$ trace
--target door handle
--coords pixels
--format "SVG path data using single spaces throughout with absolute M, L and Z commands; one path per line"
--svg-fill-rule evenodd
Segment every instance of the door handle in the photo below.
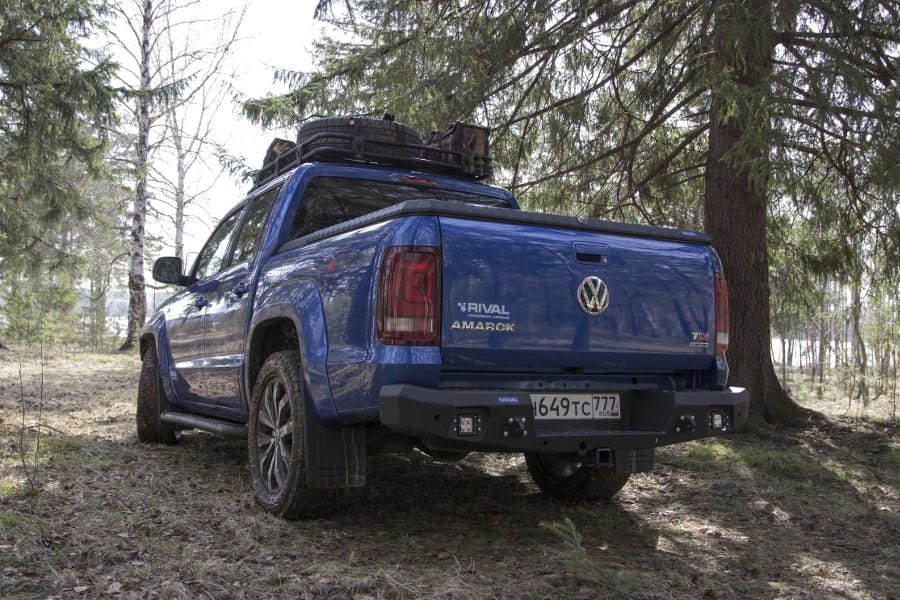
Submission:
M 208 301 L 202 296 L 195 299 L 194 304 L 197 308 L 201 308 L 205 307 L 208 303 Z
M 231 291 L 235 296 L 240 297 L 247 293 L 249 291 L 249 287 L 247 283 L 241 282 L 234 287 Z
M 598 244 L 574 242 L 575 257 L 576 261 L 581 263 L 606 265 L 609 261 L 609 247 L 603 244 Z

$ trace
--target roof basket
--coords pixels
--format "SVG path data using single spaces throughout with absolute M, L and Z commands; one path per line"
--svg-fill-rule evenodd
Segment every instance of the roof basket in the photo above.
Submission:
M 479 180 L 492 176 L 492 166 L 489 154 L 489 141 L 490 129 L 458 122 L 450 126 L 444 132 L 433 132 L 424 142 L 420 142 L 418 132 L 408 126 L 394 122 L 393 115 L 385 115 L 384 119 L 353 116 L 325 118 L 307 122 L 299 130 L 297 143 L 275 138 L 268 148 L 263 167 L 254 175 L 254 187 L 258 187 L 302 163 L 317 161 L 334 161 L 394 166 Z

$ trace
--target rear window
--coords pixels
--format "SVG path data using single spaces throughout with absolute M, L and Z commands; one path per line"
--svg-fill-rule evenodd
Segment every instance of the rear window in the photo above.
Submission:
M 438 200 L 467 203 L 485 206 L 508 207 L 507 202 L 494 197 L 427 187 L 359 179 L 319 177 L 311 181 L 305 192 L 292 225 L 291 240 L 408 200 Z

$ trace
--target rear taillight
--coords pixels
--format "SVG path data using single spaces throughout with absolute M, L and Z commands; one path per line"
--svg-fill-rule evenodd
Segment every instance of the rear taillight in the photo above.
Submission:
M 715 329 L 716 333 L 715 344 L 715 353 L 718 355 L 724 355 L 728 348 L 729 342 L 729 311 L 728 296 L 726 280 L 723 273 L 714 273 L 715 295 Z
M 392 247 L 387 250 L 383 261 L 379 285 L 377 323 L 379 339 L 382 343 L 396 345 L 440 345 L 440 290 L 441 272 L 440 249 L 429 247 Z

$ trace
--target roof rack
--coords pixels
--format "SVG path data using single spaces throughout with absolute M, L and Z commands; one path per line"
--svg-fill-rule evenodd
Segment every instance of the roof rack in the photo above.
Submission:
M 254 189 L 301 164 L 316 161 L 333 161 L 394 166 L 479 180 L 492 177 L 492 162 L 488 152 L 490 129 L 458 122 L 450 126 L 443 132 L 434 132 L 421 144 L 412 144 L 384 139 L 370 139 L 361 134 L 360 120 L 351 120 L 349 133 L 327 131 L 304 138 L 295 144 L 285 140 L 277 139 L 272 142 L 266 155 L 267 160 L 261 169 L 254 174 Z

